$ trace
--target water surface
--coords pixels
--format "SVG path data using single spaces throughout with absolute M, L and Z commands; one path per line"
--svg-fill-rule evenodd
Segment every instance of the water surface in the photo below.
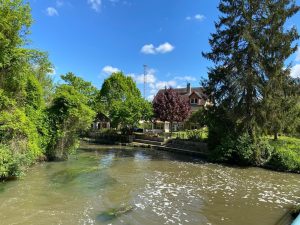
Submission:
M 64 224 L 68 225 L 83 224 L 117 224 L 136 225 L 173 224 L 216 225 L 275 225 L 286 213 L 290 206 L 300 201 L 300 175 L 296 174 L 280 173 L 257 168 L 244 168 L 228 167 L 203 162 L 195 158 L 161 151 L 137 149 L 126 149 L 122 147 L 103 148 L 99 146 L 84 145 L 77 155 L 65 162 L 42 163 L 35 166 L 22 179 L 5 183 L 0 183 L 0 224 L 30 224 L 34 225 L 53 224 Z

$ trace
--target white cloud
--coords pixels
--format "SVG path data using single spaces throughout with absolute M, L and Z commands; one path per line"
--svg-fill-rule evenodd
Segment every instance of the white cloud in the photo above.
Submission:
M 202 21 L 205 19 L 205 16 L 200 14 L 196 14 L 194 17 L 195 20 Z
M 300 62 L 300 48 L 299 46 L 296 54 L 296 58 L 295 61 L 298 62 Z
M 108 75 L 112 74 L 113 73 L 121 71 L 117 68 L 113 67 L 109 65 L 108 65 L 104 67 L 103 66 L 102 72 Z
M 162 44 L 156 48 L 156 52 L 164 54 L 165 53 L 170 52 L 174 50 L 174 45 L 173 47 L 170 43 L 166 42 L 167 43 Z
M 90 6 L 91 4 L 91 8 L 97 12 L 99 12 L 101 7 L 101 2 L 102 4 L 101 0 L 89 0 L 87 1 Z
M 155 84 L 155 89 L 156 87 L 157 91 L 160 89 L 164 89 L 165 87 L 170 88 L 168 87 L 173 87 L 173 89 L 176 85 L 176 81 L 172 80 L 168 81 L 160 81 Z
M 200 14 L 197 14 L 193 16 L 187 16 L 185 19 L 189 21 L 191 20 L 195 20 L 201 22 L 206 18 L 204 15 Z
M 53 7 L 48 7 L 46 10 L 48 16 L 58 16 L 58 11 Z
M 173 51 L 175 47 L 168 42 L 166 42 L 162 44 L 157 47 L 156 47 L 152 44 L 148 44 L 144 45 L 141 49 L 141 52 L 145 54 L 163 54 Z
M 291 77 L 296 78 L 300 78 L 300 64 L 297 64 L 291 68 Z
M 177 77 L 173 78 L 176 80 L 187 81 L 194 81 L 198 80 L 194 77 L 190 76 L 183 76 L 181 77 Z
M 156 54 L 155 48 L 153 44 L 147 44 L 143 46 L 141 50 L 142 53 L 147 54 Z

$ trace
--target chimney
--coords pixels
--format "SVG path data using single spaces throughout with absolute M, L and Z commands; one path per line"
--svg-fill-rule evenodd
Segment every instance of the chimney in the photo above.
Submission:
M 187 93 L 190 94 L 191 94 L 191 84 L 189 83 L 187 83 Z

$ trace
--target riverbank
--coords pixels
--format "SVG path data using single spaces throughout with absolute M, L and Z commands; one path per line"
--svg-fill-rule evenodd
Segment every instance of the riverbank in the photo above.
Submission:
M 136 137 L 126 138 L 123 135 L 119 137 L 115 132 L 111 139 L 109 133 L 106 133 L 98 139 L 94 139 L 95 142 L 101 144 L 122 144 L 126 145 L 130 143 L 130 146 L 144 147 L 167 151 L 180 152 L 183 154 L 191 154 L 200 155 L 210 162 L 232 164 L 232 165 L 239 164 L 232 160 L 223 160 L 215 157 L 215 153 L 209 149 L 204 141 L 194 141 L 186 139 L 177 138 L 171 139 L 167 141 L 162 138 L 143 135 L 137 135 Z M 269 151 L 264 153 L 264 149 L 259 149 L 260 153 L 264 158 L 257 158 L 256 156 L 252 156 L 253 160 L 249 162 L 246 166 L 255 166 L 273 170 L 285 172 L 300 173 L 300 139 L 295 137 L 280 136 L 278 140 L 274 140 L 266 137 L 263 148 L 267 147 Z M 131 142 L 135 139 L 134 143 Z M 256 147 L 260 148 L 260 146 Z

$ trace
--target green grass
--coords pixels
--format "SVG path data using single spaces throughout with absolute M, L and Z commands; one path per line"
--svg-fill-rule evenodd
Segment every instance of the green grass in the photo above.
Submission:
M 189 139 L 194 136 L 197 140 L 197 136 L 199 140 L 203 140 L 207 139 L 208 135 L 208 129 L 209 128 L 205 127 L 197 130 L 188 130 L 176 132 L 173 132 L 172 137 L 172 138 Z
M 295 137 L 280 136 L 278 140 L 269 140 L 270 145 L 274 147 L 274 150 L 273 155 L 269 163 L 270 166 L 275 168 L 279 170 L 294 172 L 300 172 L 300 139 Z

